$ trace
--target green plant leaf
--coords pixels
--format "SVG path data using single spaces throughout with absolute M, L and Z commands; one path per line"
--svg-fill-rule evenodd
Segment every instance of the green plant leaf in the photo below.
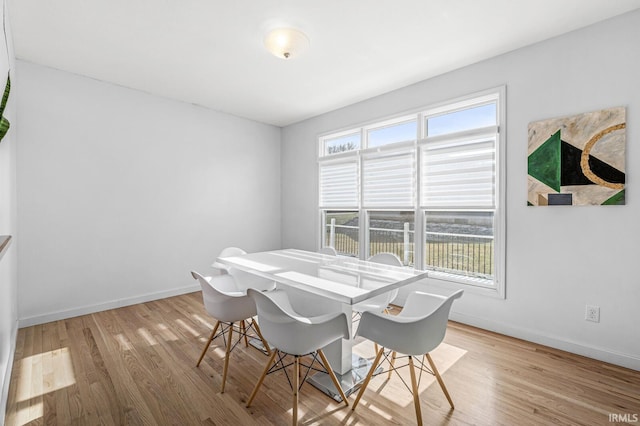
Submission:
M 10 76 L 9 72 L 7 76 L 7 81 L 1 103 L 0 104 L 0 141 L 2 140 L 8 131 L 10 126 L 10 123 L 3 115 L 8 99 L 11 87 Z

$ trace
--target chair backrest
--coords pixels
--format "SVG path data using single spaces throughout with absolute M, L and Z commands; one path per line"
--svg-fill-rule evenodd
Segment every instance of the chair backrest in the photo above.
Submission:
M 235 278 L 235 282 L 239 291 L 246 292 L 248 288 L 256 289 L 262 291 L 268 291 L 273 290 L 276 286 L 274 281 L 246 272 L 240 270 L 236 268 L 229 268 L 227 273 Z
M 376 263 L 384 264 L 394 266 L 403 266 L 402 262 L 398 256 L 392 253 L 385 252 L 381 252 L 369 257 L 368 261 Z
M 248 289 L 247 293 L 255 302 L 259 322 L 262 334 L 271 345 L 284 352 L 294 355 L 304 355 L 320 349 L 339 338 L 349 338 L 349 332 L 346 314 L 339 312 L 318 317 L 305 317 L 300 315 L 293 309 L 285 292 L 280 290 L 265 293 L 252 289 Z
M 275 284 L 273 281 L 265 279 L 249 273 L 241 271 L 236 268 L 231 267 L 215 261 L 211 266 L 215 269 L 218 275 L 229 274 L 234 276 L 236 286 L 238 290 L 246 293 L 246 288 L 255 288 L 266 291 L 275 288 Z M 233 247 L 227 247 L 221 251 L 218 257 L 227 257 L 240 256 L 248 253 L 241 248 Z
M 256 308 L 254 302 L 242 292 L 238 290 L 233 276 L 229 275 L 218 275 L 211 277 L 207 277 L 203 276 L 197 272 L 191 271 L 192 276 L 199 281 L 202 290 L 204 306 L 208 314 L 221 321 L 230 322 L 240 321 L 252 317 L 256 315 Z
M 248 253 L 244 250 L 240 248 L 236 247 L 226 247 L 220 252 L 219 257 L 226 257 L 237 256 L 246 254 Z
M 412 337 L 415 354 L 423 354 L 429 352 L 438 346 L 443 340 L 445 336 L 450 311 L 454 300 L 459 298 L 463 295 L 463 290 L 459 290 L 449 296 L 443 296 L 417 291 L 410 293 L 402 310 L 397 316 L 401 318 L 412 319 L 414 323 L 413 332 L 407 331 Z
M 360 322 L 357 334 L 373 341 L 386 348 L 410 355 L 422 355 L 431 351 L 441 343 L 445 336 L 448 318 L 453 301 L 462 296 L 464 290 L 460 290 L 447 297 L 416 291 L 410 293 L 403 309 L 397 316 L 375 314 L 370 312 L 363 313 Z
M 218 257 L 227 257 L 238 256 L 246 254 L 247 252 L 240 248 L 234 247 L 226 247 L 219 253 Z M 228 273 L 229 267 L 218 262 L 215 259 L 211 266 L 216 269 L 219 274 L 223 274 Z
M 335 248 L 328 246 L 324 246 L 326 247 L 322 247 L 318 252 L 322 254 L 328 255 L 337 256 L 338 254 Z
M 393 266 L 397 266 L 401 267 L 403 266 L 402 262 L 398 256 L 392 253 L 385 252 L 381 252 L 374 255 L 368 258 L 368 261 L 376 263 L 388 265 Z M 384 307 L 386 310 L 386 305 L 390 304 L 397 296 L 399 291 L 400 290 L 396 289 L 384 294 L 386 298 L 386 303 Z

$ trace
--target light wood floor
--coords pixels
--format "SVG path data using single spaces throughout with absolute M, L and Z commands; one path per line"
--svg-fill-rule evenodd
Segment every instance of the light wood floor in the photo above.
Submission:
M 291 400 L 289 387 L 281 372 L 268 376 L 251 408 L 245 408 L 245 403 L 267 358 L 255 349 L 240 344 L 232 354 L 225 394 L 220 394 L 223 349 L 221 341 L 216 340 L 198 369 L 195 365 L 213 321 L 204 312 L 200 292 L 22 329 L 18 335 L 7 408 L 6 425 L 139 425 L 286 425 L 291 423 Z M 425 425 L 540 425 L 553 424 L 610 425 L 610 413 L 629 420 L 640 414 L 640 372 L 611 365 L 456 323 L 451 323 L 445 341 L 432 355 L 456 405 L 452 411 L 436 382 L 424 376 L 419 388 Z M 411 395 L 395 375 L 389 382 L 383 374 L 372 381 L 355 412 L 333 401 L 308 384 L 301 390 L 299 416 L 301 424 L 346 425 L 415 425 L 415 414 Z M 363 342 L 356 347 L 359 353 L 373 357 L 371 342 Z

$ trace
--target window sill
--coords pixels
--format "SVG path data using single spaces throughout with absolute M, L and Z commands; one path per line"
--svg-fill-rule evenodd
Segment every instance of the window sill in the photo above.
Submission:
M 430 284 L 452 290 L 463 289 L 468 292 L 496 298 L 505 299 L 506 297 L 504 290 L 504 287 L 497 284 L 487 285 L 488 280 L 483 279 L 459 276 L 440 272 L 429 271 L 427 281 Z

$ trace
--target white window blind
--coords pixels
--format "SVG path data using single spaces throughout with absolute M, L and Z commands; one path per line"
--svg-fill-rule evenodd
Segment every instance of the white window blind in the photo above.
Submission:
M 398 154 L 381 156 L 366 156 L 362 159 L 363 177 L 363 207 L 370 208 L 411 207 L 415 202 L 416 185 L 415 170 L 415 152 L 406 152 Z
M 496 136 L 492 136 L 449 141 L 426 142 L 421 148 L 421 203 L 423 207 L 460 207 L 495 208 L 496 150 Z
M 356 160 L 336 163 L 321 163 L 319 167 L 320 173 L 319 179 L 320 187 L 320 207 L 327 208 L 357 208 L 359 204 L 358 201 L 359 194 L 358 181 L 358 169 Z

